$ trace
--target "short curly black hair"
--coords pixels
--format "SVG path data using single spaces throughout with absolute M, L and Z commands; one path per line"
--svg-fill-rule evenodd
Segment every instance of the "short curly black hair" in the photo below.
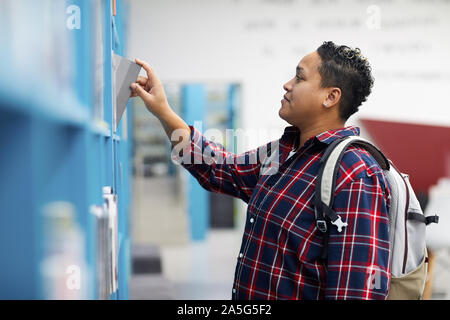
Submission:
M 359 48 L 353 49 L 344 45 L 337 45 L 330 41 L 325 41 L 317 50 L 322 62 L 319 68 L 319 72 L 322 78 L 321 83 L 321 87 L 339 87 L 341 90 L 341 94 L 339 114 L 342 120 L 346 121 L 350 116 L 358 111 L 359 107 L 367 98 L 371 92 L 374 81 L 371 72 L 371 68 L 366 58 L 362 56 Z

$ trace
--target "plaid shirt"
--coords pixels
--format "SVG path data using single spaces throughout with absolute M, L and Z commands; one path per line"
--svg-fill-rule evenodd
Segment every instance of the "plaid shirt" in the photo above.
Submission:
M 327 131 L 309 139 L 296 153 L 289 157 L 300 134 L 300 130 L 293 126 L 286 127 L 280 139 L 239 155 L 227 152 L 222 145 L 208 140 L 191 125 L 191 149 L 186 148 L 185 153 L 190 159 L 184 158 L 182 165 L 191 173 L 206 190 L 230 195 L 241 199 L 248 204 L 245 227 L 240 252 L 238 256 L 232 295 L 232 299 L 386 299 L 390 282 L 389 222 L 388 213 L 390 198 L 388 183 L 382 170 L 367 150 L 354 146 L 349 147 L 343 156 L 337 177 L 333 209 L 348 225 L 339 233 L 334 225 L 329 228 L 328 257 L 327 261 L 320 259 L 324 241 L 323 234 L 317 229 L 314 212 L 314 191 L 321 158 L 326 146 L 339 137 L 360 134 L 360 128 L 352 126 Z M 263 172 L 264 150 L 273 160 L 271 166 L 276 170 Z M 218 156 L 233 161 L 216 161 Z M 203 160 L 206 154 L 212 155 L 208 161 Z

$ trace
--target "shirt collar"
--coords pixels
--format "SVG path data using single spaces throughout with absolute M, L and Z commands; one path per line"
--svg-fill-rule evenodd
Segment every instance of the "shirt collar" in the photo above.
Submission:
M 305 142 L 305 146 L 315 141 L 319 141 L 328 145 L 332 143 L 335 140 L 347 136 L 360 136 L 360 128 L 356 126 L 347 126 L 342 128 L 329 130 L 321 133 L 315 136 L 310 138 Z M 293 126 L 289 126 L 284 129 L 284 132 L 280 140 L 281 144 L 290 149 L 295 145 L 296 140 L 300 135 L 300 131 L 297 127 Z

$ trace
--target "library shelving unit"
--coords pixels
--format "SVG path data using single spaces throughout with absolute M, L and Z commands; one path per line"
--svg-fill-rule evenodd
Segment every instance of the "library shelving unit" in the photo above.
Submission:
M 219 142 L 229 151 L 236 153 L 236 136 L 232 136 L 233 140 L 226 144 L 227 136 L 226 129 L 238 128 L 240 101 L 240 85 L 236 83 L 200 83 L 186 84 L 182 85 L 181 90 L 182 111 L 183 117 L 187 123 L 194 126 L 205 135 L 209 129 L 213 129 L 214 134 L 220 132 L 223 141 Z M 191 175 L 185 172 L 187 184 L 185 188 L 186 192 L 186 212 L 188 212 L 190 220 L 190 235 L 192 240 L 197 241 L 206 239 L 208 232 L 210 228 L 234 227 L 234 202 L 233 198 L 227 195 L 210 193 L 201 187 L 197 180 Z M 199 126 L 196 127 L 197 122 Z
M 131 108 L 128 107 L 116 131 L 113 124 L 114 92 L 112 53 L 126 56 L 126 37 L 128 1 L 115 0 L 29 1 L 2 0 L 0 7 L 0 37 L 2 44 L 0 57 L 0 299 L 127 299 L 131 265 L 129 223 L 131 184 Z M 105 214 L 105 188 L 117 196 L 117 226 L 114 234 L 105 233 L 99 217 Z M 117 236 L 116 251 L 117 274 L 104 272 L 108 267 L 105 262 L 111 255 L 107 248 L 113 241 Z

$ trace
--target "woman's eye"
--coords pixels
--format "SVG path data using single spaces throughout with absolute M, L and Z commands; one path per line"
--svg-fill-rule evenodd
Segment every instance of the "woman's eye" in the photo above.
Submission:
M 296 74 L 296 79 L 299 80 L 303 79 L 302 78 L 301 76 L 297 75 Z

